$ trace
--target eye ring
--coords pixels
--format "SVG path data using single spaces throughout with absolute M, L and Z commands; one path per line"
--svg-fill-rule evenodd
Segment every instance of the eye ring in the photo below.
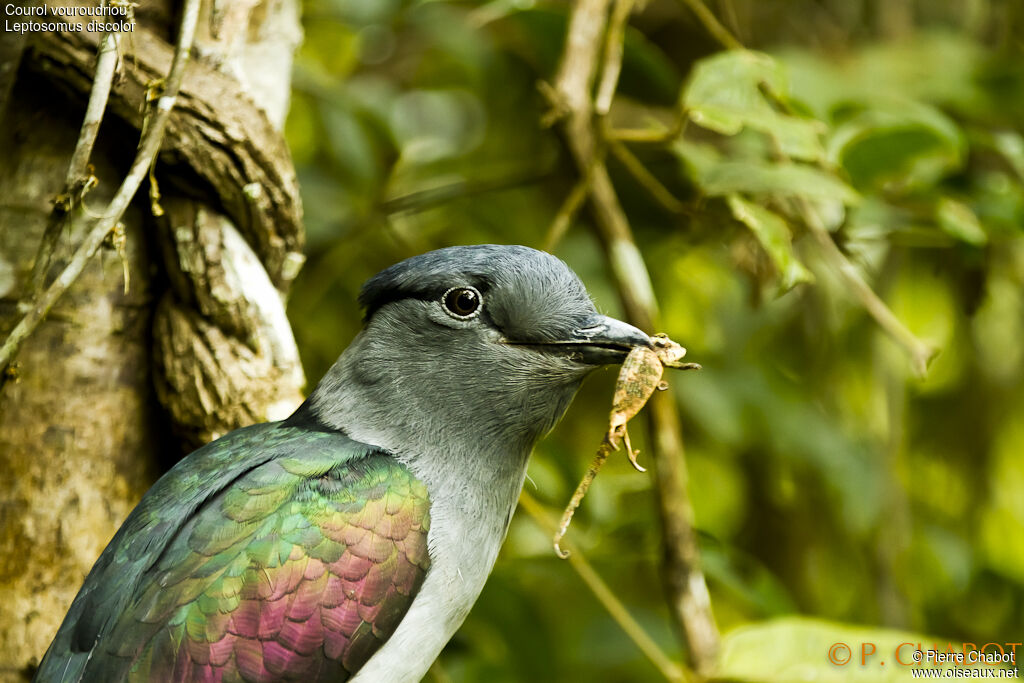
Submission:
M 469 286 L 450 287 L 441 297 L 441 303 L 446 313 L 458 320 L 469 320 L 478 316 L 483 304 L 483 297 L 476 288 Z

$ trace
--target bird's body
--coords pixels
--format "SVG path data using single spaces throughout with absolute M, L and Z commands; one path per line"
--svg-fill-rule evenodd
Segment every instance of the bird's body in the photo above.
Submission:
M 44 667 L 41 678 L 60 673 L 56 680 L 344 680 L 374 653 L 396 627 L 428 570 L 429 499 L 424 485 L 391 456 L 341 435 L 275 423 L 240 429 L 192 454 L 159 482 L 135 509 L 96 565 L 71 611 L 54 647 L 69 653 L 61 671 Z M 236 456 L 258 451 L 256 459 Z
M 597 314 L 577 277 L 556 258 L 526 248 L 483 245 L 435 251 L 386 269 L 365 286 L 360 299 L 368 311 L 364 328 L 297 412 L 288 420 L 240 429 L 184 458 L 149 491 L 112 540 L 87 578 L 37 673 L 38 681 L 343 681 L 400 683 L 419 680 L 467 615 L 494 564 L 518 498 L 532 445 L 559 420 L 585 375 L 600 363 L 621 361 L 629 347 L 650 342 L 641 331 Z

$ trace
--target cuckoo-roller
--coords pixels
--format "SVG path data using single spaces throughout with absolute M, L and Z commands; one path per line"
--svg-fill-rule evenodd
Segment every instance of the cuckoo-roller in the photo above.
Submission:
M 556 256 L 521 246 L 480 245 L 448 248 L 419 255 L 385 269 L 365 284 L 358 299 L 366 311 L 363 328 L 295 413 L 289 419 L 238 429 L 184 457 L 145 494 L 93 566 L 39 668 L 36 681 L 355 681 L 359 683 L 401 683 L 420 680 L 471 609 L 493 567 L 520 493 L 531 448 L 562 416 L 585 376 L 599 365 L 620 363 L 631 349 L 651 339 L 637 328 L 598 313 L 579 278 Z

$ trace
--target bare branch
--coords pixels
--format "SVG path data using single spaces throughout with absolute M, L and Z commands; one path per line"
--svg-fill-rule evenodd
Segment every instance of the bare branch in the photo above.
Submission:
M 623 165 L 640 185 L 664 208 L 671 213 L 684 213 L 686 209 L 685 205 L 669 192 L 665 187 L 640 161 L 623 143 L 615 139 L 608 142 L 611 152 Z
M 483 194 L 508 190 L 540 183 L 552 175 L 551 169 L 541 167 L 531 168 L 524 168 L 513 171 L 504 176 L 477 178 L 462 180 L 381 200 L 379 208 L 383 214 L 411 213 L 420 212 L 455 201 L 471 198 Z
M 658 318 L 658 307 L 645 262 L 633 239 L 632 232 L 600 154 L 603 147 L 602 128 L 595 119 L 591 91 L 595 78 L 599 40 L 606 30 L 609 0 L 577 0 L 571 15 L 564 51 L 555 83 L 557 103 L 563 108 L 563 130 L 580 174 L 584 177 L 591 172 L 590 196 L 596 219 L 595 227 L 604 247 L 629 319 L 641 328 L 654 329 Z M 663 394 L 654 404 L 659 407 L 651 416 L 657 446 L 654 450 L 659 510 L 663 522 L 665 549 L 664 571 L 673 615 L 681 627 L 682 640 L 698 672 L 704 675 L 713 669 L 717 655 L 719 637 L 700 563 L 696 535 L 692 525 L 692 508 L 686 487 L 686 474 L 681 433 L 672 394 Z
M 579 179 L 563 203 L 551 224 L 544 239 L 543 248 L 547 251 L 553 251 L 568 230 L 573 219 L 589 193 L 593 172 L 592 166 L 585 175 Z
M 84 197 L 92 185 L 86 175 L 87 167 L 109 98 L 112 83 L 117 69 L 121 34 L 117 32 L 107 32 L 102 37 L 97 54 L 95 72 L 85 115 L 67 173 L 63 190 L 56 201 L 54 209 L 40 243 L 30 279 L 32 298 L 38 297 L 45 285 L 46 274 L 50 266 L 59 236 L 68 214 Z
M 211 193 L 254 248 L 277 287 L 283 289 L 296 275 L 301 258 L 302 241 L 301 204 L 294 168 L 285 141 L 263 110 L 234 77 L 196 60 L 190 62 L 161 142 L 161 157 L 167 155 L 176 166 L 187 166 L 201 183 L 197 189 L 203 194 Z M 122 61 L 124 77 L 115 79 L 110 95 L 107 114 L 140 131 L 150 124 L 154 84 L 163 83 L 174 61 L 174 46 L 146 27 L 136 24 L 131 36 L 132 55 Z M 32 34 L 27 70 L 60 88 L 88 96 L 100 37 L 85 31 L 68 30 Z M 84 7 L 85 0 L 65 0 Z
M 567 560 L 616 622 L 668 681 L 690 681 L 695 679 L 693 673 L 670 659 L 630 613 L 592 566 L 578 548 L 573 548 Z M 520 496 L 520 505 L 547 534 L 553 534 L 556 528 L 543 506 L 528 492 L 523 491 Z
M 65 182 L 66 188 L 71 189 L 84 174 L 103 118 L 118 63 L 121 36 L 120 32 L 106 32 L 101 40 L 98 52 L 94 80 L 78 140 L 70 162 Z
M 927 373 L 928 365 L 939 351 L 917 338 L 899 319 L 864 280 L 856 268 L 839 249 L 823 224 L 820 216 L 813 206 L 803 198 L 798 203 L 803 220 L 818 245 L 820 253 L 828 265 L 833 268 L 846 283 L 864 308 L 887 334 L 910 355 L 911 365 L 917 375 L 922 377 Z
M 165 82 L 164 94 L 156 101 L 155 111 L 141 140 L 136 156 L 124 181 L 99 220 L 89 232 L 65 269 L 34 303 L 31 308 L 15 327 L 0 348 L 0 371 L 5 370 L 23 343 L 43 319 L 53 306 L 80 275 L 107 235 L 123 215 L 146 175 L 159 149 L 165 127 L 179 91 L 194 38 L 201 0 L 186 0 L 172 65 Z
M 741 42 L 720 22 L 704 3 L 703 0 L 679 0 L 693 12 L 704 27 L 723 47 L 732 50 L 740 50 L 745 49 Z
M 671 127 L 659 130 L 655 129 L 613 129 L 606 131 L 605 135 L 607 139 L 616 141 L 655 144 L 663 144 L 671 142 L 685 133 L 689 118 L 688 113 L 684 108 L 678 115 Z
M 604 116 L 608 114 L 617 85 L 621 69 L 624 47 L 625 27 L 636 0 L 615 0 L 610 23 L 606 36 L 604 55 L 604 62 L 601 73 L 601 78 L 594 104 L 596 113 L 600 116 Z

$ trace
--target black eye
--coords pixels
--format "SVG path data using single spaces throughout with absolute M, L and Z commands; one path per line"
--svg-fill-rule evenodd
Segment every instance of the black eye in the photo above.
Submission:
M 463 319 L 472 318 L 477 314 L 482 303 L 482 297 L 478 291 L 471 287 L 459 287 L 449 289 L 442 297 L 442 303 L 448 313 L 456 318 Z

